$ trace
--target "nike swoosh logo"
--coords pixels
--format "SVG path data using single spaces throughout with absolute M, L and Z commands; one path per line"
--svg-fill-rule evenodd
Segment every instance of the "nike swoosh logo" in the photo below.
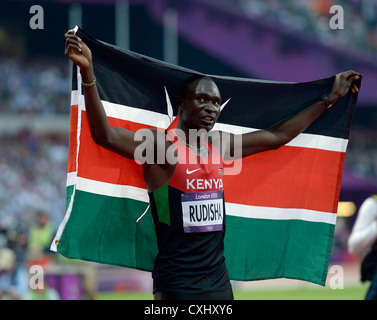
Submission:
M 201 169 L 201 168 L 196 169 L 192 170 L 189 170 L 187 167 L 186 171 L 186 175 L 187 173 L 188 175 L 193 173 Z

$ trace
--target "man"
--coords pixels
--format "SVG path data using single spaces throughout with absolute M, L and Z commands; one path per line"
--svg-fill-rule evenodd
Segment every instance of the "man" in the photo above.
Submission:
M 50 258 L 49 245 L 53 237 L 54 231 L 53 225 L 50 221 L 50 217 L 48 213 L 42 210 L 36 213 L 36 219 L 35 223 L 31 226 L 28 238 L 28 259 L 31 264 L 39 264 L 41 265 L 51 263 Z
M 357 94 L 358 89 L 355 83 L 361 76 L 352 70 L 337 75 L 332 90 L 327 96 L 318 97 L 318 101 L 293 117 L 281 121 L 267 130 L 262 130 L 237 136 L 220 132 L 210 134 L 211 140 L 207 139 L 220 114 L 221 95 L 217 86 L 210 77 L 192 77 L 183 82 L 177 101 L 178 111 L 178 123 L 176 129 L 165 133 L 158 130 L 145 130 L 144 139 L 139 139 L 138 133 L 121 128 L 110 127 L 97 90 L 90 49 L 71 30 L 66 33 L 65 55 L 79 66 L 83 82 L 86 108 L 91 134 L 96 143 L 129 159 L 140 160 L 139 146 L 145 143 L 154 150 L 154 159 L 143 163 L 143 172 L 150 199 L 152 213 L 155 225 L 159 252 L 156 258 L 153 273 L 155 299 L 234 299 L 223 254 L 224 250 L 225 216 L 222 177 L 222 160 L 226 155 L 239 154 L 243 157 L 267 150 L 276 149 L 286 144 L 303 131 L 317 118 L 350 90 Z M 190 138 L 195 131 L 195 139 Z M 162 154 L 162 160 L 157 157 Z
M 371 282 L 367 293 L 365 297 L 366 300 L 377 300 L 377 195 L 374 195 L 367 198 L 360 207 L 357 217 L 348 241 L 348 249 L 351 254 L 358 256 L 362 258 L 361 273 L 361 279 L 363 282 L 367 281 Z

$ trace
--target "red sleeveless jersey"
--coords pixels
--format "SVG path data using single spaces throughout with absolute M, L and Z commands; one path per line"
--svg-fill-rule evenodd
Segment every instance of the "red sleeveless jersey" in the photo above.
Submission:
M 159 251 L 156 258 L 154 270 L 152 274 L 155 291 L 186 293 L 202 293 L 226 290 L 231 288 L 227 270 L 225 265 L 224 250 L 225 216 L 225 209 L 223 191 L 223 165 L 221 157 L 217 149 L 209 143 L 205 142 L 208 152 L 208 158 L 199 156 L 180 140 L 172 130 L 167 135 L 177 153 L 177 163 L 174 172 L 168 181 L 160 188 L 150 193 L 151 210 L 156 230 Z

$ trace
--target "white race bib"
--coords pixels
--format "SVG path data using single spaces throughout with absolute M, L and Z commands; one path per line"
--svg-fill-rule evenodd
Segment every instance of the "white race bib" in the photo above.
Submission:
M 183 216 L 183 224 L 184 232 L 188 233 L 195 232 L 209 232 L 222 230 L 224 213 L 223 196 L 223 191 L 204 191 L 206 192 L 184 193 L 181 195 L 181 199 Z

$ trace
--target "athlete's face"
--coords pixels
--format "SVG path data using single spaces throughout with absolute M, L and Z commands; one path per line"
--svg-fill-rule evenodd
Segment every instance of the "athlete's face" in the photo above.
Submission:
M 220 92 L 216 84 L 211 79 L 201 79 L 192 83 L 187 90 L 185 97 L 179 104 L 182 120 L 187 129 L 203 129 L 210 131 L 216 122 L 220 114 L 221 97 Z

